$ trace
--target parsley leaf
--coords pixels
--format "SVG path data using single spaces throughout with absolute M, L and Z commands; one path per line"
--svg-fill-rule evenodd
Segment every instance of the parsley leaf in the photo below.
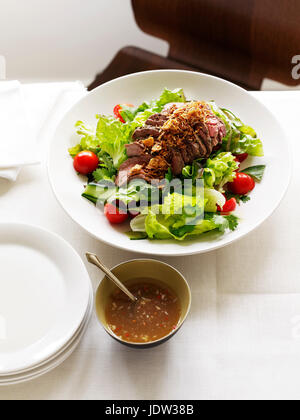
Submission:
M 236 230 L 236 227 L 237 229 L 239 222 L 237 221 L 239 221 L 238 217 L 231 214 L 232 215 L 224 216 L 226 220 L 227 220 L 229 225 L 229 229 L 232 231 Z
M 235 198 L 237 202 L 237 204 L 240 204 L 240 202 L 246 203 L 246 202 L 250 201 L 251 198 L 247 195 L 240 195 L 232 193 L 228 191 L 226 191 L 225 196 L 226 194 L 226 199 L 229 200 L 232 198 Z
M 221 233 L 225 233 L 226 230 L 229 229 L 233 231 L 237 228 L 239 220 L 237 216 L 233 215 L 230 215 L 226 216 L 218 214 L 210 213 L 205 213 L 205 220 L 212 220 L 216 227 Z
M 111 176 L 111 174 L 108 169 L 103 167 L 104 168 L 99 168 L 93 172 L 93 178 L 96 183 L 97 183 L 103 180 L 112 180 L 114 176 Z
M 103 180 L 109 180 L 113 181 L 115 180 L 115 176 L 117 172 L 114 166 L 112 159 L 108 154 L 104 152 L 98 151 L 98 156 L 100 161 L 98 169 L 95 170 L 92 175 L 92 180 L 90 181 L 98 183 Z

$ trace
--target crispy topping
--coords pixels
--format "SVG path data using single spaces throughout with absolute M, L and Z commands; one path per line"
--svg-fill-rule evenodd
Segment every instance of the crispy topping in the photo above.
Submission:
M 140 172 L 143 168 L 143 166 L 138 164 L 137 164 L 131 168 L 130 172 L 130 176 L 133 176 L 139 173 L 140 173 Z
M 225 125 L 213 112 L 209 104 L 205 102 L 195 101 L 183 104 L 172 104 L 168 107 L 160 114 L 155 114 L 148 119 L 144 127 L 140 127 L 134 132 L 133 139 L 136 141 L 127 147 L 127 152 L 129 156 L 149 157 L 149 161 L 141 162 L 141 164 L 132 168 L 129 176 L 140 177 L 148 181 L 164 179 L 167 171 L 171 167 L 172 171 L 175 176 L 181 175 L 183 167 L 190 164 L 195 160 L 201 158 L 208 158 L 214 150 L 219 148 L 226 133 L 226 129 Z
M 160 143 L 156 143 L 152 148 L 152 153 L 156 153 L 161 151 L 162 149 L 162 147 Z
M 144 140 L 143 141 L 144 146 L 150 148 L 154 145 L 154 138 L 152 137 L 150 137 Z
M 169 167 L 169 165 L 167 161 L 161 157 L 159 156 L 156 157 L 151 159 L 149 163 L 146 168 L 146 169 L 150 170 L 163 171 L 167 171 Z

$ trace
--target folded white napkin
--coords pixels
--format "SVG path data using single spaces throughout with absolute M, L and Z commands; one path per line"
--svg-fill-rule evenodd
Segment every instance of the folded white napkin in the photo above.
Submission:
M 80 98 L 86 94 L 86 90 L 82 83 L 78 82 L 29 84 L 22 85 L 18 82 L 0 82 L 0 120 L 2 133 L 0 135 L 0 178 L 5 178 L 12 181 L 15 181 L 20 171 L 21 167 L 39 162 L 38 153 L 40 147 L 39 140 L 43 137 L 52 135 L 58 123 L 65 114 Z
M 15 81 L 11 82 L 0 82 L 0 125 L 1 129 L 0 140 L 0 169 L 4 169 L 23 166 L 35 163 L 38 161 L 34 147 L 34 134 L 32 125 L 29 117 L 20 83 Z

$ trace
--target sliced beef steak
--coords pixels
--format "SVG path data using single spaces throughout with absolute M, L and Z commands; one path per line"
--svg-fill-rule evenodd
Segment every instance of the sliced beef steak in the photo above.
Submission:
M 173 151 L 172 153 L 172 157 L 171 166 L 173 175 L 178 176 L 182 174 L 182 171 L 185 165 L 184 161 L 180 152 L 176 151 Z
M 125 146 L 128 158 L 136 157 L 141 156 L 145 153 L 145 148 L 142 144 L 138 143 L 132 143 Z
M 129 159 L 122 164 L 119 169 L 118 175 L 116 179 L 116 185 L 120 187 L 121 186 L 126 184 L 133 175 L 135 176 L 139 175 L 137 172 L 141 173 L 144 167 L 148 164 L 152 157 L 148 155 L 144 155 L 146 156 L 134 157 Z M 136 172 L 133 171 L 134 168 L 136 168 Z
M 183 160 L 186 165 L 190 163 L 190 159 L 191 159 L 189 152 L 187 149 L 187 147 L 182 147 L 180 150 Z
M 190 143 L 190 145 L 193 155 L 193 160 L 195 160 L 201 157 L 202 155 L 200 148 L 200 145 L 197 143 Z
M 152 126 L 148 126 L 146 125 L 147 126 L 137 128 L 134 132 L 132 137 L 134 141 L 135 140 L 140 140 L 145 139 L 151 136 L 151 137 L 155 138 L 159 137 L 160 133 L 160 129 Z
M 146 125 L 151 126 L 158 127 L 162 127 L 167 120 L 168 118 L 168 116 L 160 113 L 150 116 L 149 118 L 146 122 Z
M 162 112 L 153 115 L 149 117 L 144 126 L 136 129 L 133 134 L 133 138 L 134 142 L 126 146 L 127 154 L 129 158 L 126 162 L 121 165 L 117 179 L 116 184 L 120 186 L 125 184 L 132 179 L 140 178 L 150 182 L 153 180 L 163 180 L 170 166 L 175 177 L 181 175 L 184 166 L 192 164 L 194 160 L 201 158 L 208 158 L 214 150 L 216 150 L 221 146 L 223 139 L 226 135 L 226 127 L 222 120 L 217 117 L 206 102 L 192 102 L 188 103 L 170 104 L 166 106 Z

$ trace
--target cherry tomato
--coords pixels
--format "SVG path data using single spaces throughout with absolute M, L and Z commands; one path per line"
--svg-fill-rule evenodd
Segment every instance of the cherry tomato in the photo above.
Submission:
M 222 209 L 218 206 L 217 207 L 218 211 L 222 212 L 223 213 L 228 213 L 232 212 L 236 209 L 237 203 L 235 198 L 230 198 L 232 199 L 227 200 Z
M 81 174 L 86 175 L 96 170 L 99 164 L 99 159 L 95 153 L 88 151 L 84 151 L 77 154 L 77 155 L 74 159 L 74 169 Z
M 133 219 L 140 215 L 140 213 L 139 212 L 131 211 L 130 212 L 130 218 Z
M 237 172 L 236 177 L 233 182 L 228 184 L 228 188 L 232 193 L 241 195 L 245 195 L 254 189 L 255 185 L 255 183 L 253 179 L 247 174 L 241 173 L 243 172 Z
M 246 153 L 241 154 L 235 155 L 236 162 L 237 160 L 240 163 L 244 162 L 248 157 L 249 155 Z
M 123 123 L 125 123 L 125 121 L 122 116 L 121 113 L 122 109 L 122 105 L 118 104 L 119 105 L 116 105 L 113 112 L 114 112 L 115 117 L 121 121 Z M 129 107 L 133 107 L 133 105 L 131 104 L 123 104 Z
M 120 224 L 126 221 L 129 217 L 128 213 L 123 210 L 118 208 L 114 205 L 110 203 L 106 204 L 104 209 L 104 213 L 106 217 L 111 224 Z
M 121 105 L 116 105 L 113 112 L 114 112 L 115 117 L 121 121 L 123 123 L 125 123 L 125 121 L 121 115 L 120 112 L 122 109 Z

